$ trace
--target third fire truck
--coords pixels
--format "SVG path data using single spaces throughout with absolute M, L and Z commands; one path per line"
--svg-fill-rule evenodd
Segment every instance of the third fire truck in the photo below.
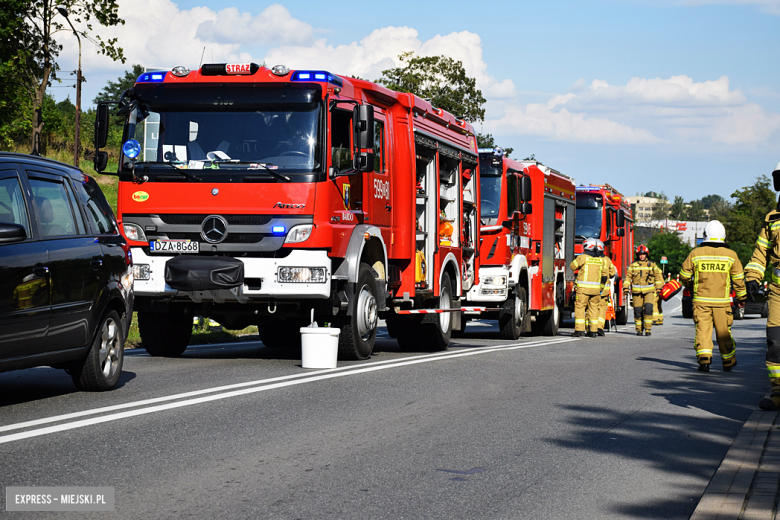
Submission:
M 580 186 L 576 187 L 576 254 L 582 254 L 584 239 L 595 238 L 601 240 L 605 247 L 605 255 L 611 259 L 617 271 L 611 291 L 616 321 L 620 326 L 627 323 L 627 302 L 621 289 L 623 277 L 633 258 L 633 223 L 630 205 L 618 191 L 608 184 L 600 185 Z
M 573 273 L 569 266 L 574 254 L 575 186 L 573 179 L 536 161 L 517 161 L 507 157 L 501 149 L 480 149 L 481 222 L 480 231 L 479 282 L 468 291 L 465 318 L 498 319 L 502 337 L 516 340 L 524 331 L 556 336 L 564 309 L 571 308 Z

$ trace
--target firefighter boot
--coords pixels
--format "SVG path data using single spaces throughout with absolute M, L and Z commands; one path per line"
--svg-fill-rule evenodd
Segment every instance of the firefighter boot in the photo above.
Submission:
M 759 408 L 763 410 L 771 411 L 775 411 L 780 410 L 780 395 L 774 395 L 770 396 L 766 396 L 761 399 L 759 403 Z
M 727 364 L 729 360 L 723 360 L 723 371 L 728 372 L 730 372 L 733 368 L 737 366 L 737 362 L 736 358 L 731 358 L 732 363 L 728 364 Z
M 593 338 L 597 337 L 597 333 L 593 331 L 589 331 L 587 334 L 588 339 L 589 338 Z
M 597 335 L 601 337 L 605 336 L 604 329 L 602 328 L 597 330 Z
M 575 331 L 572 335 L 572 337 L 582 337 L 583 335 L 583 331 Z
M 710 366 L 709 364 L 699 364 L 698 369 L 698 371 L 703 372 L 709 372 Z

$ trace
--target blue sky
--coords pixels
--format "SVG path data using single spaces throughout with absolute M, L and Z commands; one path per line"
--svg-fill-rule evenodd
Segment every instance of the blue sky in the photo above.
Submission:
M 294 68 L 323 68 L 335 73 L 375 79 L 406 50 L 429 55 L 443 54 L 461 60 L 488 100 L 485 122 L 476 129 L 494 135 L 499 144 L 516 149 L 512 156 L 522 158 L 533 153 L 543 163 L 575 178 L 578 184 L 608 182 L 627 195 L 653 190 L 691 200 L 713 193 L 727 197 L 735 190 L 753 183 L 758 175 L 769 175 L 780 158 L 780 0 L 593 0 L 589 2 L 425 2 L 401 0 L 386 3 L 283 1 L 278 3 L 150 0 L 120 1 L 120 15 L 127 25 L 104 34 L 118 37 L 128 59 L 124 66 L 97 55 L 88 43 L 83 47 L 83 71 L 88 80 L 82 93 L 85 108 L 108 80 L 117 78 L 135 62 L 149 67 L 198 66 L 202 53 L 205 62 L 250 61 L 271 65 L 282 63 Z M 64 33 L 57 38 L 64 47 L 60 61 L 63 71 L 76 68 L 76 40 Z M 73 96 L 73 89 L 61 87 L 51 89 L 57 99 Z

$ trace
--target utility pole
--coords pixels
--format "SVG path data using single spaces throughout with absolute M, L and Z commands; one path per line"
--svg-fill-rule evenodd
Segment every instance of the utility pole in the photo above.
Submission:
M 76 72 L 76 102 L 75 119 L 74 142 L 74 166 L 78 168 L 80 163 L 80 126 L 81 104 L 81 86 L 82 80 L 81 57 L 81 43 L 79 35 L 69 19 L 67 10 L 63 7 L 58 7 L 59 13 L 66 19 L 78 41 L 79 52 L 78 57 L 78 68 Z

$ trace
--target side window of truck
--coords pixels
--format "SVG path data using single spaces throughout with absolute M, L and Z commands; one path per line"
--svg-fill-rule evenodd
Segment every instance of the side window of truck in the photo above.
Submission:
M 518 187 L 518 179 L 515 174 L 510 172 L 507 176 L 507 215 L 510 219 L 518 208 L 518 197 L 517 193 Z
M 352 146 L 351 142 L 352 128 L 352 111 L 334 109 L 331 114 L 331 138 L 332 166 L 339 172 L 346 170 L 352 167 Z
M 384 142 L 384 126 L 382 121 L 375 119 L 374 128 L 374 171 L 378 173 L 384 173 L 385 170 L 383 158 Z

